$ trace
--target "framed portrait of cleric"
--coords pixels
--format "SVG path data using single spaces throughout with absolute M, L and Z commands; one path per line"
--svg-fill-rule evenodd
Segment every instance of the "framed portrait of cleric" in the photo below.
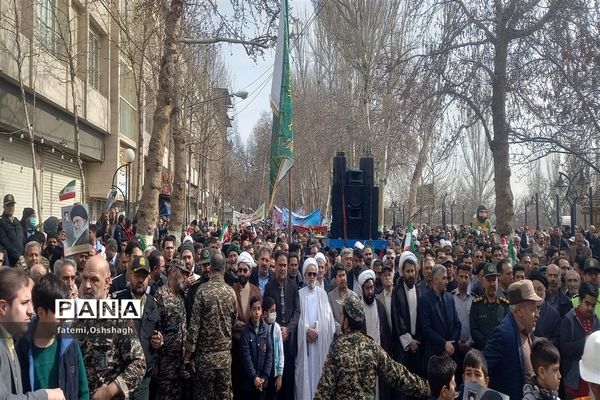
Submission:
M 73 255 L 86 250 L 89 249 L 90 244 L 89 239 L 89 221 L 88 206 L 85 204 L 74 204 L 76 205 L 66 206 L 61 208 L 62 222 L 62 227 L 66 234 L 66 237 L 64 245 L 65 251 L 65 256 Z

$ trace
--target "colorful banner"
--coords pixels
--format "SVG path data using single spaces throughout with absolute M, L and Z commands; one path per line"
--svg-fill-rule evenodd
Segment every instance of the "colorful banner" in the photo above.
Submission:
M 309 214 L 303 215 L 292 212 L 292 227 L 303 227 L 307 228 L 311 227 L 320 227 L 322 224 L 323 217 L 320 209 L 317 209 Z M 281 208 L 274 206 L 272 210 L 272 217 L 273 223 L 276 228 L 287 228 L 289 217 L 289 212 L 287 208 Z
M 262 221 L 265 219 L 265 203 L 262 203 L 254 212 L 249 214 L 245 214 L 238 212 L 234 210 L 233 213 L 232 223 L 237 226 L 241 224 L 254 223 Z

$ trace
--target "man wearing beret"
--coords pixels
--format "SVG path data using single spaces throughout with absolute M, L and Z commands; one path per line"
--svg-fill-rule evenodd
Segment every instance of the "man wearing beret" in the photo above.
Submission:
M 534 332 L 534 337 L 543 337 L 549 339 L 558 349 L 559 347 L 560 327 L 561 317 L 556 309 L 551 306 L 550 302 L 546 301 L 546 297 L 548 292 L 548 279 L 542 274 L 540 272 L 534 271 L 528 277 L 532 282 L 536 294 L 542 299 L 542 303 L 539 304 L 540 308 L 539 313 L 539 319 Z
M 427 382 L 415 374 L 411 373 L 401 364 L 396 362 L 371 338 L 362 332 L 365 319 L 363 302 L 355 296 L 348 296 L 342 303 L 343 318 L 342 327 L 343 335 L 332 343 L 323 368 L 314 399 L 318 400 L 357 399 L 375 399 L 377 379 L 381 379 L 405 395 L 421 398 L 427 397 L 430 391 Z
M 535 293 L 533 283 L 529 280 L 522 280 L 511 284 L 508 289 L 507 294 L 510 305 L 510 311 L 493 331 L 484 348 L 484 355 L 487 362 L 490 380 L 490 388 L 506 394 L 513 400 L 519 400 L 523 398 L 523 386 L 534 374 L 530 358 L 532 341 L 532 335 L 539 317 L 538 303 L 543 300 Z

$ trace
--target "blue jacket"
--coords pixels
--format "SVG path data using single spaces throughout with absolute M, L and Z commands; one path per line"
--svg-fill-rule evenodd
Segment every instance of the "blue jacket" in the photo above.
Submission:
M 456 311 L 454 301 L 451 294 L 447 292 L 443 293 L 444 310 L 439 298 L 433 289 L 424 292 L 418 303 L 418 319 L 424 343 L 425 360 L 429 360 L 430 356 L 443 354 L 446 341 L 454 341 L 454 345 L 455 349 L 453 359 L 458 355 L 458 343 L 460 338 L 461 328 L 461 324 Z
M 487 362 L 490 379 L 490 383 L 489 387 L 494 390 L 507 394 L 511 400 L 522 400 L 523 396 L 523 387 L 525 383 L 524 376 L 525 374 L 523 353 L 519 329 L 512 313 L 509 313 L 492 332 L 487 342 L 483 353 Z
M 255 389 L 254 380 L 257 376 L 265 379 L 264 387 L 266 388 L 273 364 L 273 353 L 272 342 L 267 327 L 263 321 L 260 322 L 259 328 L 257 334 L 253 322 L 250 320 L 244 329 L 240 342 L 242 363 L 242 368 L 244 375 L 240 389 L 251 391 Z
M 549 302 L 544 301 L 542 305 L 533 335 L 536 337 L 543 337 L 549 340 L 559 349 L 559 345 L 561 318 L 558 311 L 554 308 L 553 308 Z
M 59 349 L 59 386 L 63 391 L 67 400 L 71 400 L 80 398 L 89 398 L 89 394 L 87 384 L 87 378 L 85 375 L 80 378 L 79 373 L 80 369 L 79 362 L 84 360 L 79 356 L 80 351 L 78 342 L 75 338 L 68 334 L 61 334 L 56 337 Z M 29 324 L 28 330 L 18 342 L 15 349 L 20 362 L 22 380 L 24 392 L 37 390 L 43 388 L 34 388 L 33 385 L 35 377 L 33 353 L 32 347 L 33 343 L 33 336 L 39 320 L 35 317 Z M 80 382 L 84 383 L 84 387 L 80 387 Z

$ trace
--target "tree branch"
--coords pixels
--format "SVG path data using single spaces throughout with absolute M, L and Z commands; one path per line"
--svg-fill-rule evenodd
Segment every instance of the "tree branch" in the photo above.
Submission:
M 239 44 L 253 46 L 262 48 L 266 49 L 271 47 L 263 43 L 256 41 L 250 41 L 232 38 L 218 37 L 212 38 L 203 38 L 205 39 L 197 38 L 182 38 L 179 42 L 186 44 L 205 44 L 226 43 Z

